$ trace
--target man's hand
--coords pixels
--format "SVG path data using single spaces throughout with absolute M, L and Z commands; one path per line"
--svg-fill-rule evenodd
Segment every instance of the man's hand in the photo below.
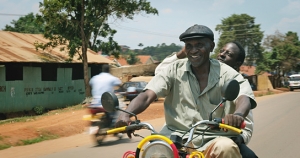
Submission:
M 176 53 L 177 58 L 180 59 L 186 58 L 185 47 L 183 47 L 180 51 Z
M 120 114 L 118 119 L 115 125 L 115 128 L 122 127 L 130 125 L 130 124 L 132 121 L 131 122 L 130 118 L 128 114 L 121 113 L 123 114 Z M 127 131 L 127 135 L 130 139 L 132 138 L 131 133 L 135 132 L 133 131 Z
M 236 128 L 240 128 L 242 124 L 244 121 L 244 117 L 238 114 L 227 114 L 229 115 L 225 115 L 224 119 L 224 123 L 228 125 L 236 127 Z

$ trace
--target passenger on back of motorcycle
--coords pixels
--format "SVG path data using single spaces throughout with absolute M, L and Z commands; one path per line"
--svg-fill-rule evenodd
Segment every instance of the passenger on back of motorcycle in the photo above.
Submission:
M 122 82 L 121 81 L 120 79 L 114 76 L 109 73 L 110 71 L 109 65 L 102 65 L 102 69 L 101 73 L 92 77 L 89 82 L 90 86 L 91 86 L 92 100 L 89 106 L 90 110 L 94 111 L 93 113 L 101 112 L 105 112 L 109 114 L 109 115 L 112 119 L 112 124 L 113 126 L 117 118 L 117 113 L 115 112 L 106 112 L 102 106 L 101 101 L 101 97 L 104 92 L 109 92 L 114 93 L 114 90 L 116 86 L 120 86 Z
M 178 60 L 172 63 L 155 76 L 152 79 L 147 85 L 144 91 L 133 100 L 128 106 L 126 110 L 133 113 L 138 114 L 142 112 L 154 101 L 156 97 L 165 97 L 164 105 L 165 111 L 165 119 L 166 123 L 163 127 L 160 133 L 167 136 L 174 134 L 181 135 L 190 129 L 193 123 L 203 120 L 209 120 L 209 114 L 216 106 L 220 102 L 222 98 L 221 90 L 225 82 L 232 79 L 236 79 L 240 84 L 240 91 L 238 97 L 229 104 L 227 103 L 214 112 L 213 117 L 220 117 L 224 118 L 225 123 L 235 127 L 239 127 L 251 109 L 256 108 L 256 103 L 254 100 L 254 95 L 249 83 L 242 75 L 229 66 L 209 57 L 215 45 L 213 32 L 208 27 L 201 25 L 194 25 L 181 34 L 179 39 L 185 43 L 185 50 L 187 59 Z M 206 127 L 199 127 L 200 134 L 205 131 L 204 138 L 204 146 L 196 150 L 204 152 L 205 158 L 222 158 L 238 158 L 242 156 L 237 145 L 233 140 L 228 137 L 237 136 L 230 132 L 210 130 L 206 131 Z M 130 115 L 125 113 L 121 113 L 115 127 L 127 126 L 130 121 Z M 193 147 L 200 147 L 202 139 L 202 137 L 197 137 L 192 142 Z M 228 108 L 226 111 L 224 107 Z

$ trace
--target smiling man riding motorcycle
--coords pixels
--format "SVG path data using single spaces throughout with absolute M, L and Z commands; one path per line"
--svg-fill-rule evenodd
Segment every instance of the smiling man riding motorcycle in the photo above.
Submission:
M 244 62 L 245 56 L 245 51 L 243 47 L 242 47 L 240 43 L 233 41 L 224 45 L 220 50 L 218 55 L 217 56 L 217 60 L 230 66 L 233 68 L 238 72 L 240 67 Z M 253 130 L 253 123 L 254 125 L 252 109 L 249 113 L 245 118 L 246 126 L 245 130 L 247 131 L 245 132 L 238 137 L 234 138 L 235 143 L 237 144 L 240 150 L 240 152 L 243 158 L 257 158 L 256 154 L 246 145 L 249 143 L 252 136 Z M 156 68 L 155 71 L 155 75 L 159 74 L 158 73 L 177 60 L 186 58 L 185 47 L 183 47 L 179 52 L 175 52 L 170 55 L 163 60 Z M 248 98 L 253 102 L 254 105 L 256 103 L 255 102 L 252 98 Z M 225 106 L 225 110 L 227 109 Z
M 147 85 L 143 93 L 136 97 L 129 105 L 126 110 L 133 113 L 138 114 L 142 112 L 158 97 L 165 97 L 164 105 L 165 111 L 165 119 L 166 123 L 160 132 L 162 134 L 168 136 L 172 134 L 182 135 L 197 121 L 208 119 L 210 113 L 222 99 L 221 90 L 225 82 L 231 79 L 236 79 L 240 84 L 240 91 L 238 96 L 230 105 L 227 103 L 214 112 L 213 117 L 223 117 L 226 124 L 236 127 L 240 126 L 251 109 L 255 107 L 254 95 L 249 83 L 244 79 L 242 75 L 229 66 L 209 57 L 215 45 L 213 32 L 208 27 L 201 25 L 194 25 L 181 34 L 179 39 L 185 43 L 185 48 L 187 59 L 178 60 L 172 63 L 155 76 L 152 79 Z M 202 137 L 195 138 L 192 143 L 193 147 L 200 147 L 196 150 L 204 151 L 205 157 L 224 157 L 228 158 L 232 157 L 236 158 L 241 156 L 238 146 L 233 140 L 228 137 L 237 136 L 230 132 L 211 130 L 207 130 L 204 136 L 204 140 L 205 145 L 201 147 Z M 125 113 L 121 113 L 115 127 L 127 126 L 130 121 L 130 115 Z M 202 133 L 207 128 L 200 126 L 197 130 Z

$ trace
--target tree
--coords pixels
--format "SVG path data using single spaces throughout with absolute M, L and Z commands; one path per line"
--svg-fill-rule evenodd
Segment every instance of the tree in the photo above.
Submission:
M 138 44 L 139 47 L 143 47 L 144 45 L 141 43 Z
M 265 71 L 277 71 L 278 68 L 280 68 L 282 72 L 299 71 L 300 69 L 300 42 L 297 33 L 293 32 L 290 31 L 285 34 L 283 34 L 278 31 L 276 31 L 274 35 L 268 35 L 265 39 L 263 44 L 268 51 L 264 53 L 263 61 L 265 61 L 258 64 L 257 69 L 258 72 Z
M 90 96 L 90 91 L 88 73 L 87 48 L 90 48 L 96 51 L 101 50 L 105 53 L 110 53 L 112 54 L 117 53 L 120 48 L 117 42 L 112 39 L 117 30 L 111 29 L 107 18 L 124 19 L 126 18 L 133 19 L 134 15 L 143 13 L 150 14 L 158 14 L 158 12 L 155 8 L 151 7 L 150 3 L 145 0 L 44 0 L 40 5 L 40 9 L 41 15 L 38 15 L 39 22 L 46 24 L 45 28 L 44 37 L 50 40 L 50 42 L 43 44 L 36 44 L 37 48 L 45 49 L 48 47 L 55 47 L 59 45 L 67 45 L 60 50 L 67 50 L 69 53 L 70 59 L 73 59 L 74 55 L 78 54 L 80 59 L 83 61 L 84 78 L 86 97 Z
M 177 52 L 182 49 L 182 46 L 172 43 L 169 45 L 167 45 L 164 43 L 160 44 L 159 43 L 156 47 L 150 46 L 151 47 L 146 47 L 139 52 L 139 54 L 144 55 L 150 55 L 156 60 L 162 61 L 160 60 L 162 60 L 169 55 L 174 52 Z
M 128 64 L 133 65 L 140 61 L 140 59 L 135 56 L 138 55 L 134 52 L 133 51 L 129 51 L 129 55 L 127 55 L 126 60 Z
M 44 32 L 44 24 L 42 23 L 37 23 L 36 20 L 37 19 L 35 15 L 33 13 L 30 13 L 22 17 L 21 16 L 18 20 L 14 20 L 10 23 L 14 26 L 6 25 L 5 26 L 4 31 L 8 31 L 24 33 L 39 34 Z
M 260 29 L 260 25 L 259 24 L 255 24 L 255 18 L 250 16 L 246 14 L 242 14 L 238 15 L 234 14 L 229 17 L 222 20 L 222 23 L 217 25 L 215 30 L 219 32 L 220 36 L 217 46 L 214 52 L 215 52 L 215 56 L 218 54 L 220 49 L 227 43 L 231 41 L 236 41 L 240 43 L 245 48 L 246 54 L 246 58 L 245 63 L 248 65 L 252 65 L 255 63 L 260 62 L 260 59 L 262 59 L 262 54 L 263 50 L 261 46 L 261 42 L 263 37 L 263 33 Z

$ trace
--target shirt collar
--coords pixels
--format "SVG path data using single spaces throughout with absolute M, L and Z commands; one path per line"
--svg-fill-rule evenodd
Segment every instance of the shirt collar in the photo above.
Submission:
M 210 59 L 210 69 L 208 81 L 208 84 L 204 91 L 201 93 L 204 93 L 212 88 L 219 80 L 221 76 L 220 74 L 221 70 L 221 65 L 224 63 L 220 63 L 218 60 L 214 59 Z M 193 73 L 191 67 L 191 63 L 188 59 L 184 59 L 188 61 L 185 62 L 185 66 L 183 66 L 179 69 L 184 73 L 182 74 L 187 73 L 193 75 Z

